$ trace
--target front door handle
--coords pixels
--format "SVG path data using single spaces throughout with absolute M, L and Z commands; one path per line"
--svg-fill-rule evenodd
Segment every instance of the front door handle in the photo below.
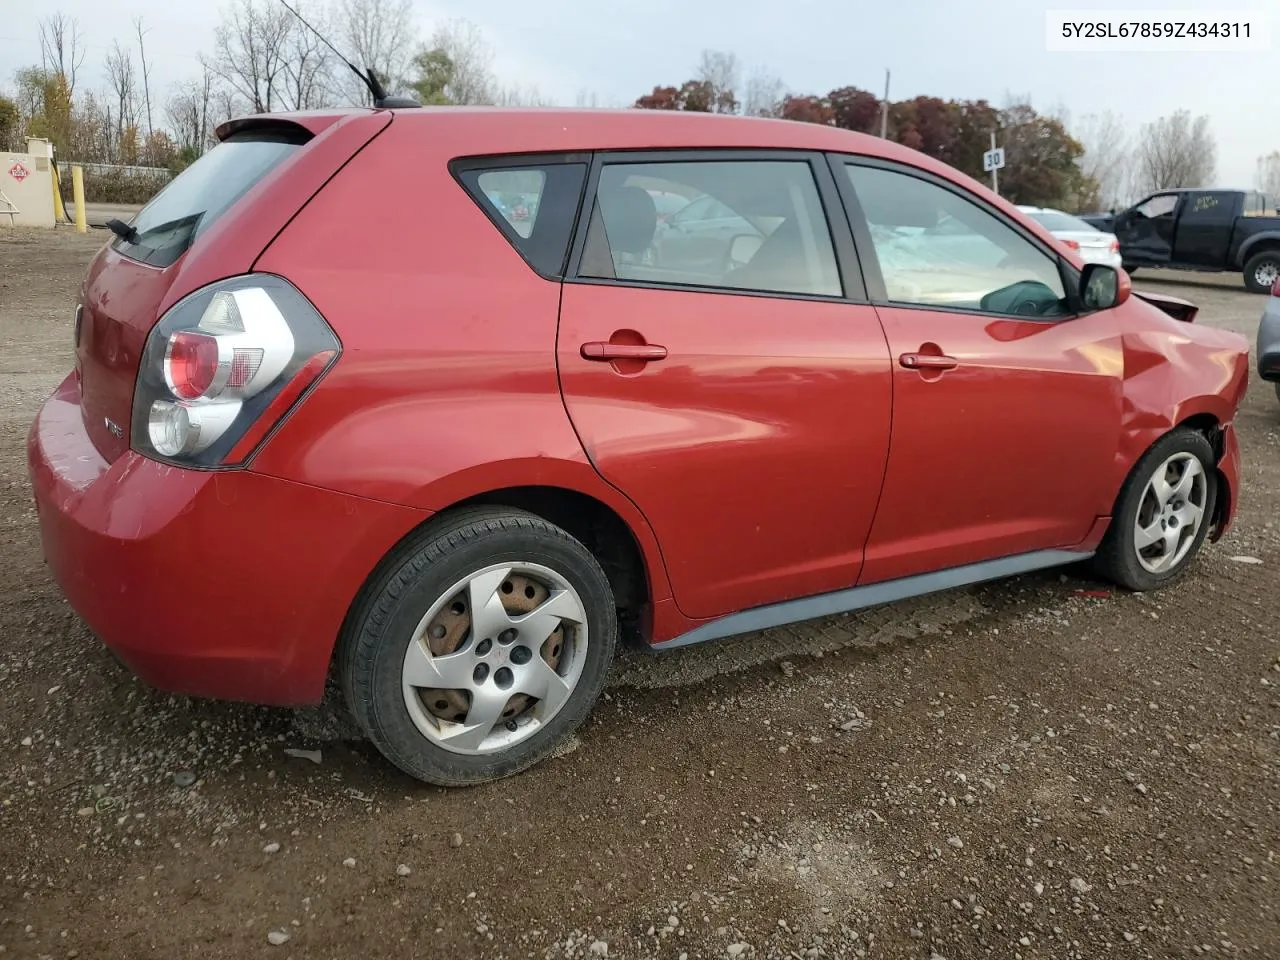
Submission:
M 948 370 L 958 366 L 958 361 L 950 356 L 918 353 L 906 353 L 900 356 L 899 361 L 901 366 L 908 369 Z
M 631 344 L 595 341 L 582 344 L 580 352 L 582 357 L 587 360 L 608 362 L 622 360 L 657 361 L 667 358 L 667 349 L 663 346 L 655 344 Z

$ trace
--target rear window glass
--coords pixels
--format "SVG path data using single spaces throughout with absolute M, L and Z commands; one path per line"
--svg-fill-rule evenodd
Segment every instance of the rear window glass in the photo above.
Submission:
M 297 151 L 310 136 L 306 131 L 294 128 L 246 132 L 229 137 L 186 168 L 144 207 L 130 223 L 136 232 L 131 239 L 118 238 L 112 246 L 124 256 L 158 266 L 168 266 L 174 262 L 227 210 L 269 172 Z
M 1063 213 L 1043 211 L 1029 213 L 1029 216 L 1051 231 L 1068 232 L 1083 232 L 1090 233 L 1099 231 L 1094 227 L 1084 221 Z
M 505 165 L 491 157 L 483 161 L 461 162 L 455 168 L 458 179 L 534 270 L 547 277 L 562 277 L 587 169 L 585 162 L 551 161 L 544 163 L 519 162 Z

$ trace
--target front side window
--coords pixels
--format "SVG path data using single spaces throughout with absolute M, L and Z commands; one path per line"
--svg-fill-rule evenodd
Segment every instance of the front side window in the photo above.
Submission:
M 807 161 L 729 160 L 606 164 L 602 169 L 589 223 L 579 274 L 584 277 L 687 286 L 835 297 L 842 294 L 835 252 L 812 170 Z M 688 198 L 688 204 L 667 220 L 659 216 L 657 198 L 673 194 Z
M 846 165 L 847 174 L 868 226 L 889 302 L 1024 316 L 1063 316 L 1070 311 L 1057 261 L 996 216 L 949 189 L 907 173 L 873 167 Z
M 1153 219 L 1161 217 L 1172 216 L 1178 204 L 1178 198 L 1176 194 L 1156 195 L 1145 201 L 1135 209 L 1135 213 L 1144 218 Z

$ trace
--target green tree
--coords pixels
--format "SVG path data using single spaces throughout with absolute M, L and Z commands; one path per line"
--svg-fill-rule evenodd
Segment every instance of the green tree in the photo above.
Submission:
M 0 96 L 0 150 L 7 150 L 14 149 L 21 121 L 21 116 L 17 102 L 7 97 Z
M 449 93 L 454 75 L 454 63 L 445 50 L 438 47 L 421 50 L 411 61 L 412 78 L 409 85 L 422 105 L 448 105 L 454 102 Z

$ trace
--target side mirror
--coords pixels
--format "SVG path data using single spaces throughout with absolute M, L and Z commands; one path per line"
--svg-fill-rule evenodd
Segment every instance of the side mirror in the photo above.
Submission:
M 1129 299 L 1132 290 L 1130 278 L 1125 271 L 1104 264 L 1092 263 L 1086 265 L 1081 275 L 1080 286 L 1080 297 L 1086 310 L 1092 311 L 1110 309 L 1119 306 Z

